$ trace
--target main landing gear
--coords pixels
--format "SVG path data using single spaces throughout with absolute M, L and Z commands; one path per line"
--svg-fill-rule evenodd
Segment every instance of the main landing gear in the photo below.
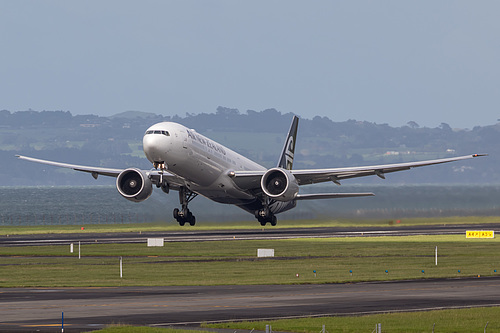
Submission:
M 272 226 L 276 226 L 277 222 L 277 219 L 275 215 L 266 207 L 258 210 L 255 212 L 255 216 L 262 226 L 265 226 L 269 222 Z
M 195 225 L 196 221 L 195 217 L 188 208 L 188 203 L 197 196 L 197 194 L 182 186 L 179 190 L 179 198 L 181 206 L 181 209 L 175 208 L 173 211 L 173 216 L 181 226 L 184 226 L 186 222 L 193 226 Z

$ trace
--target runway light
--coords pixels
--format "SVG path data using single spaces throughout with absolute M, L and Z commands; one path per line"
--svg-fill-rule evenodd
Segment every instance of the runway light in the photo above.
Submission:
M 388 270 L 385 270 L 386 275 L 388 272 Z
M 299 273 L 296 273 L 296 277 L 298 278 L 299 277 Z
M 495 274 L 497 271 L 495 268 L 494 270 Z
M 459 273 L 462 271 L 459 269 L 458 272 Z
M 424 274 L 426 272 L 423 270 L 420 271 Z

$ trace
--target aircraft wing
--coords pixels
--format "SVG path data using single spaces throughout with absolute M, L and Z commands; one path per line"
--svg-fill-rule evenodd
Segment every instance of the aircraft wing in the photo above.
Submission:
M 338 184 L 340 180 L 365 176 L 376 175 L 385 180 L 385 174 L 399 171 L 408 170 L 412 168 L 445 163 L 469 159 L 482 156 L 488 156 L 485 154 L 474 154 L 464 156 L 449 158 L 403 163 L 355 167 L 316 169 L 290 170 L 296 179 L 299 185 L 311 184 L 332 181 Z M 251 172 L 253 171 L 236 171 L 232 174 L 235 184 L 243 189 L 254 189 L 260 187 L 260 180 L 266 171 Z
M 64 163 L 51 161 L 29 157 L 20 155 L 15 155 L 20 159 L 38 163 L 59 167 L 67 168 L 72 169 L 77 171 L 81 171 L 91 173 L 93 177 L 97 179 L 97 175 L 102 175 L 116 177 L 125 169 L 117 169 L 97 167 L 86 166 Z
M 329 181 L 337 182 L 344 179 L 375 175 L 379 176 L 380 178 L 385 179 L 385 174 L 399 171 L 408 170 L 412 168 L 445 163 L 469 159 L 481 156 L 487 156 L 484 154 L 473 154 L 464 156 L 449 158 L 412 162 L 371 166 L 353 167 L 324 169 L 302 170 L 292 170 L 292 174 L 297 178 L 299 185 L 310 184 Z
M 113 177 L 117 177 L 124 169 L 105 168 L 79 165 L 51 161 L 29 157 L 20 155 L 15 155 L 20 159 L 43 164 L 59 167 L 72 169 L 78 171 L 86 172 L 91 174 L 96 180 L 99 175 L 101 175 Z M 161 177 L 166 179 L 174 190 L 178 189 L 178 187 L 182 185 L 182 181 L 179 177 L 168 172 L 163 171 Z M 160 179 L 160 172 L 156 170 L 142 170 L 153 180 Z

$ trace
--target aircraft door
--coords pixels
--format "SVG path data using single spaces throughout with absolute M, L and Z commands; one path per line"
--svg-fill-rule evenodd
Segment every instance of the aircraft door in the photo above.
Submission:
M 186 132 L 184 131 L 179 131 L 179 136 L 182 141 L 182 147 L 186 149 L 187 149 L 187 141 L 188 137 Z M 177 132 L 176 135 L 177 137 Z

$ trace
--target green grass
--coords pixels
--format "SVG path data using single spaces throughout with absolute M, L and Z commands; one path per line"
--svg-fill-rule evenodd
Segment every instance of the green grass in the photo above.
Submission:
M 138 223 L 136 224 L 101 224 L 67 225 L 41 225 L 19 226 L 0 226 L 0 235 L 4 236 L 11 235 L 49 234 L 76 233 L 99 233 L 122 232 L 135 232 L 139 233 L 141 232 L 156 231 L 175 230 L 176 227 L 168 226 L 163 223 Z M 83 226 L 84 230 L 81 229 Z
M 340 332 L 344 333 L 353 332 L 373 332 L 376 324 L 380 323 L 383 332 L 392 333 L 405 333 L 430 332 L 434 331 L 445 333 L 455 333 L 483 332 L 488 322 L 486 332 L 500 332 L 500 307 L 481 307 L 477 308 L 397 313 L 378 314 L 372 315 L 356 316 L 323 317 L 280 320 L 275 320 L 248 322 L 232 322 L 217 324 L 203 324 L 202 328 L 212 329 L 216 328 L 223 329 L 265 330 L 266 325 L 270 325 L 273 331 L 282 332 L 315 333 L 320 332 L 325 324 L 325 330 L 330 333 Z M 146 327 L 120 326 L 112 326 L 95 332 L 104 333 L 127 333 L 131 332 L 152 333 L 181 333 L 208 332 L 202 330 L 198 331 L 175 329 L 169 329 Z
M 181 329 L 161 328 L 148 327 L 126 326 L 112 326 L 96 331 L 91 331 L 95 333 L 97 332 L 102 333 L 203 333 L 207 333 L 211 331 L 206 330 L 185 330 Z
M 78 246 L 73 254 L 69 254 L 69 246 L 6 247 L 0 248 L 0 287 L 52 287 L 115 286 L 211 285 L 287 284 L 308 283 L 335 283 L 369 281 L 496 275 L 494 269 L 500 270 L 498 257 L 500 246 L 498 239 L 467 239 L 463 236 L 448 236 L 373 237 L 243 241 L 238 240 L 219 242 L 182 242 L 166 243 L 165 247 L 148 247 L 144 244 L 86 244 L 81 247 L 82 258 L 78 260 Z M 256 259 L 257 248 L 274 248 L 276 257 Z M 119 256 L 123 256 L 123 278 L 119 277 Z M 438 267 L 434 261 L 434 246 L 438 246 Z
M 274 227 L 268 226 L 263 228 L 255 221 L 223 222 L 204 222 L 192 227 L 188 226 L 182 227 L 176 224 L 154 223 L 120 224 L 99 224 L 77 225 L 43 225 L 21 226 L 0 226 L 0 236 L 6 235 L 29 234 L 68 233 L 88 233 L 133 232 L 138 233 L 156 231 L 179 231 L 202 230 L 230 230 L 253 229 L 299 228 L 330 227 L 392 227 L 397 228 L 402 226 L 429 225 L 500 223 L 500 217 L 471 217 L 454 217 L 432 218 L 414 218 L 402 219 L 398 221 L 386 219 L 366 219 L 354 220 L 350 219 L 340 220 L 289 220 L 279 221 L 278 225 Z M 80 230 L 82 226 L 85 230 Z
M 168 243 L 162 248 L 155 247 L 149 248 L 144 244 L 86 244 L 82 246 L 82 258 L 78 259 L 77 253 L 69 254 L 69 246 L 50 246 L 0 247 L 0 287 L 50 287 L 183 285 L 333 283 L 363 281 L 497 275 L 493 271 L 499 263 L 500 243 L 497 239 L 466 239 L 464 234 L 439 236 L 371 237 L 245 241 L 238 240 L 221 242 L 182 242 Z M 265 324 L 271 324 L 274 331 L 303 332 L 319 332 L 324 324 L 328 332 L 372 332 L 376 323 L 382 323 L 383 332 L 431 332 L 434 322 L 436 332 L 480 332 L 489 320 L 488 332 L 500 331 L 500 308 L 476 308 L 470 309 L 406 313 L 397 313 L 350 317 L 335 317 L 220 324 L 216 327 L 265 330 Z M 118 327 L 105 328 L 99 332 L 152 332 L 187 333 L 182 331 L 143 327 Z M 257 248 L 275 248 L 275 258 L 255 259 Z M 123 279 L 119 278 L 119 256 L 123 257 Z M 438 267 L 434 263 L 434 246 L 438 246 Z M 316 278 L 312 271 L 317 270 Z
M 488 321 L 487 332 L 500 332 L 500 307 L 477 308 L 453 310 L 446 310 L 400 313 L 394 313 L 359 316 L 350 316 L 311 318 L 249 322 L 233 322 L 229 323 L 202 325 L 207 328 L 220 328 L 265 330 L 265 324 L 271 325 L 273 331 L 300 332 L 307 332 L 316 333 L 322 331 L 322 324 L 329 333 L 340 332 L 373 332 L 376 324 L 381 323 L 382 332 L 431 332 L 435 323 L 435 332 L 445 333 L 450 332 L 482 332 Z
M 436 332 L 449 333 L 482 332 L 488 322 L 487 332 L 500 332 L 500 307 L 482 308 L 479 308 L 443 310 L 400 313 L 393 313 L 358 316 L 325 317 L 279 320 L 273 320 L 250 322 L 233 322 L 217 324 L 203 324 L 202 328 L 218 328 L 235 330 L 239 329 L 250 330 L 254 329 L 264 331 L 266 325 L 270 325 L 273 331 L 284 332 L 315 333 L 320 332 L 324 324 L 327 332 L 331 333 L 342 332 L 373 332 L 376 324 L 380 323 L 383 332 L 394 333 L 405 332 L 409 333 L 426 332 L 432 332 L 433 328 Z M 193 331 L 173 329 L 168 329 L 145 327 L 119 326 L 113 326 L 95 332 L 106 333 L 123 333 L 134 332 L 153 333 L 157 332 L 172 333 L 192 333 Z

